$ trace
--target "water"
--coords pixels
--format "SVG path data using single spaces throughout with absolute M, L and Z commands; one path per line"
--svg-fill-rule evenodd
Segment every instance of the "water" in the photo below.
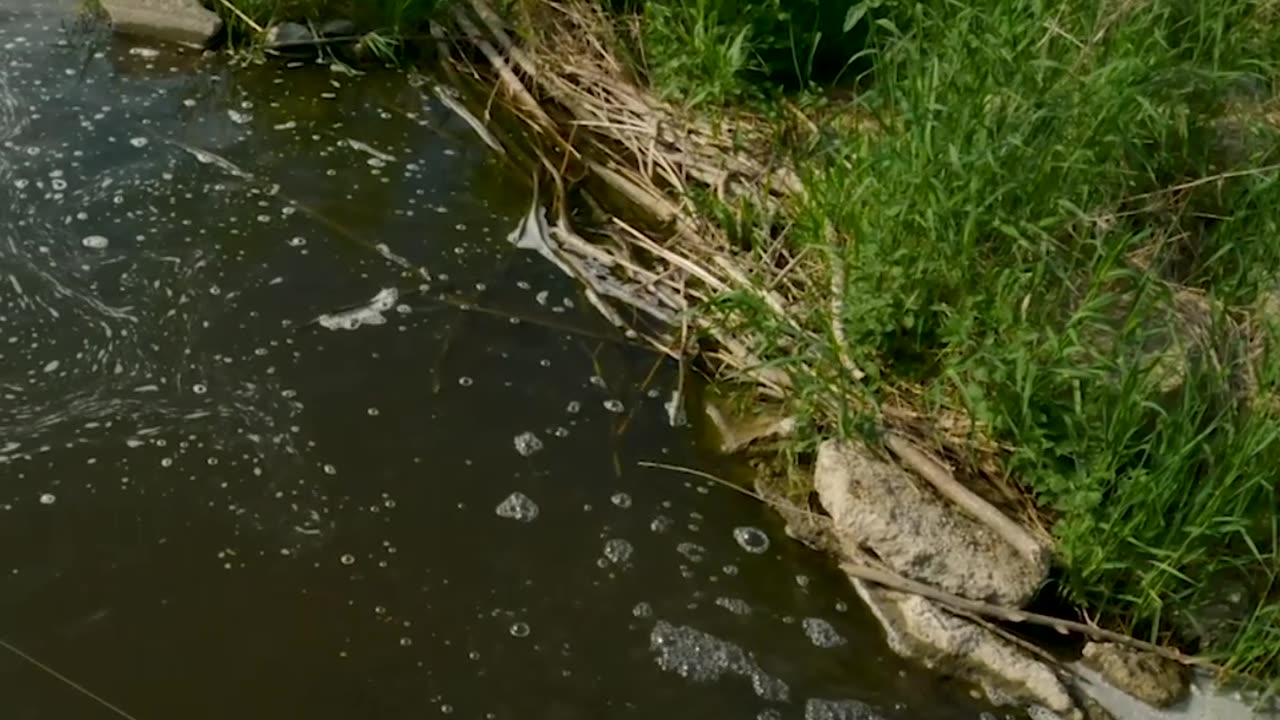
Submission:
M 978 718 L 983 710 L 962 688 L 891 657 L 868 615 L 829 563 L 787 541 L 774 517 L 750 500 L 674 471 L 638 466 L 644 460 L 717 469 L 684 429 L 669 428 L 664 404 L 675 385 L 674 368 L 619 340 L 587 310 L 572 285 L 543 262 L 504 245 L 526 208 L 529 187 L 501 166 L 459 121 L 392 72 L 354 78 L 314 66 L 229 68 L 224 60 L 119 42 L 73 21 L 73 3 L 0 1 L 0 480 L 0 635 L 139 718 L 703 718 Z M 0 652 L 0 681 L 7 718 L 110 718 L 111 712 L 8 653 Z

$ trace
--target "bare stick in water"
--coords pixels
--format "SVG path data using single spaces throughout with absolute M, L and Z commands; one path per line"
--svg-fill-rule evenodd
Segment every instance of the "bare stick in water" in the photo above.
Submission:
M 138 720 L 135 717 L 113 704 L 19 649 L 5 640 L 0 639 L 0 646 L 32 665 L 48 674 L 121 717 L 127 720 Z

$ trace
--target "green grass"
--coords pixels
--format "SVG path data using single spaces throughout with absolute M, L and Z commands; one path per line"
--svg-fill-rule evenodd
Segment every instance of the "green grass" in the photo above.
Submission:
M 821 25 L 847 55 L 806 64 L 804 51 L 827 41 L 792 24 L 766 26 L 757 15 L 728 13 L 720 0 L 649 0 L 637 55 L 656 88 L 691 105 L 768 104 L 798 86 L 819 93 L 836 81 L 858 92 L 849 110 L 879 119 L 879 133 L 828 131 L 819 151 L 796 156 L 809 190 L 803 205 L 792 209 L 791 251 L 808 257 L 808 292 L 797 297 L 795 318 L 771 317 L 749 298 L 726 299 L 727 322 L 741 322 L 761 338 L 760 354 L 790 371 L 797 384 L 794 405 L 825 431 L 858 432 L 869 424 L 861 409 L 833 419 L 818 412 L 831 397 L 876 400 L 909 386 L 935 411 L 962 408 L 983 433 L 1009 446 L 1005 469 L 1055 515 L 1063 593 L 1111 626 L 1200 649 L 1238 671 L 1275 682 L 1280 676 L 1280 602 L 1276 483 L 1280 473 L 1280 356 L 1273 351 L 1277 316 L 1261 310 L 1280 288 L 1280 192 L 1276 129 L 1267 121 L 1280 53 L 1280 6 L 1270 0 L 895 0 L 855 5 L 847 19 Z M 856 387 L 845 379 L 830 329 L 833 320 L 843 328 L 848 354 L 869 376 Z M 836 263 L 844 269 L 843 314 L 833 319 L 830 289 Z M 790 43 L 797 61 L 790 83 L 778 73 L 776 48 Z M 760 5 L 775 20 L 779 7 L 797 17 L 814 3 L 796 1 Z M 1221 180 L 1179 187 L 1224 172 Z
M 866 23 L 850 22 L 849 3 L 838 0 L 774 0 L 767 2 L 741 2 L 737 0 L 682 0 L 645 2 L 621 8 L 639 17 L 639 59 L 657 88 L 692 105 L 758 101 L 777 89 L 798 90 L 818 81 L 831 81 L 857 65 L 857 51 L 867 43 Z

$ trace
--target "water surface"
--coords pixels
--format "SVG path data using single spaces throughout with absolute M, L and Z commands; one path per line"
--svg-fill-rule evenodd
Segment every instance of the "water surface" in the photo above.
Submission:
M 644 460 L 722 471 L 686 428 L 671 428 L 664 405 L 677 383 L 674 368 L 612 333 L 552 267 L 509 248 L 506 237 L 526 211 L 530 188 L 473 138 L 466 126 L 394 71 L 351 76 L 312 64 L 231 66 L 224 59 L 124 42 L 76 21 L 72 3 L 0 0 L 0 593 L 0 635 L 138 718 L 658 718 L 980 718 L 985 710 L 959 686 L 891 657 L 867 613 L 828 562 L 787 540 L 775 518 L 753 501 L 678 472 L 638 465 Z M 111 719 L 112 712 L 12 654 L 0 653 L 0 678 L 7 718 Z

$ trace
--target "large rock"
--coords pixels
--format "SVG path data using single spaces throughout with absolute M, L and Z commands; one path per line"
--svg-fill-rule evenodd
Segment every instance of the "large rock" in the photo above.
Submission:
M 834 531 L 848 557 L 857 558 L 867 549 L 898 574 L 964 598 L 1019 608 L 1032 597 L 1047 576 L 1047 567 L 1022 555 L 998 535 L 927 488 L 899 465 L 878 459 L 860 442 L 827 440 L 820 446 L 816 462 L 814 483 L 821 502 L 831 517 Z
M 203 47 L 222 29 L 222 21 L 215 13 L 203 7 L 198 0 L 101 0 L 103 7 L 111 19 L 114 29 L 120 33 L 194 46 Z
M 1189 688 L 1189 675 L 1183 666 L 1171 660 L 1146 652 L 1114 643 L 1089 642 L 1083 650 L 1083 663 L 1096 670 L 1113 686 L 1152 706 L 1160 708 L 1171 706 L 1185 698 Z
M 1077 707 L 1068 688 L 1049 665 L 982 626 L 947 612 L 926 598 L 890 590 L 851 577 L 855 588 L 884 628 L 889 646 L 899 655 L 919 661 L 929 667 L 981 685 L 993 696 L 1048 709 L 1061 717 L 1079 718 L 1084 715 Z

